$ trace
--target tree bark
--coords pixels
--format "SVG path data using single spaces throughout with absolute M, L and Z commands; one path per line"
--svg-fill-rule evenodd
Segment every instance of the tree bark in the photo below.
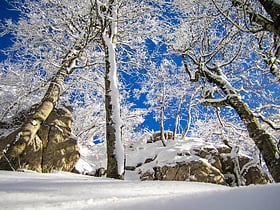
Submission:
M 239 95 L 227 80 L 225 80 L 226 77 L 222 75 L 217 75 L 208 70 L 204 70 L 203 72 L 209 82 L 216 84 L 227 96 L 229 105 L 233 107 L 238 114 L 244 125 L 245 125 L 250 136 L 253 140 L 260 151 L 273 178 L 276 182 L 280 182 L 280 155 L 279 151 L 274 143 L 273 137 L 264 129 L 262 127 L 257 118 L 254 114 L 249 108 L 246 103 L 242 101 Z
M 175 117 L 175 121 L 173 131 L 173 140 L 175 140 L 175 138 L 179 122 L 179 121 L 181 110 L 182 105 L 183 101 L 183 96 L 181 96 L 180 100 L 179 100 L 177 112 Z
M 98 5 L 100 10 L 98 10 L 100 19 L 104 28 L 102 35 L 102 43 L 104 48 L 105 58 L 105 66 L 106 70 L 105 77 L 105 99 L 106 121 L 106 133 L 107 155 L 107 177 L 119 179 L 124 179 L 124 149 L 122 144 L 121 135 L 122 119 L 121 121 L 120 106 L 118 84 L 117 65 L 115 47 L 116 49 L 117 27 L 117 11 L 116 2 L 113 0 L 108 1 L 108 8 L 103 8 L 103 5 Z
M 271 17 L 274 23 L 275 27 L 278 31 L 278 35 L 280 35 L 280 4 L 273 0 L 259 0 L 259 1 L 263 6 L 266 11 Z
M 124 152 L 117 150 L 120 149 L 119 147 L 123 150 L 121 143 L 121 126 L 119 121 L 120 117 L 120 113 L 119 104 L 116 104 L 113 97 L 119 97 L 117 89 L 117 84 L 115 84 L 111 77 L 113 76 L 117 77 L 117 73 L 112 66 L 112 64 L 110 61 L 112 55 L 110 51 L 106 45 L 105 48 L 105 58 L 106 65 L 105 88 L 105 99 L 106 121 L 106 132 L 107 154 L 107 177 L 120 179 L 124 179 L 124 174 L 123 169 L 119 170 L 124 161 L 121 156 L 121 160 L 118 159 L 118 155 L 125 157 L 121 154 Z
M 165 84 L 164 84 L 162 96 L 160 103 L 160 129 L 161 141 L 164 147 L 166 147 L 166 143 L 165 142 L 166 140 L 165 135 L 164 122 L 165 102 Z
M 124 160 L 120 162 L 119 163 L 118 156 L 118 144 L 117 139 L 121 139 L 121 130 L 120 125 L 116 120 L 114 117 L 116 110 L 116 108 L 112 101 L 112 93 L 111 89 L 112 83 L 110 79 L 109 80 L 110 68 L 110 63 L 106 61 L 106 67 L 105 88 L 105 99 L 106 121 L 106 133 L 107 155 L 107 177 L 119 179 L 124 179 L 124 172 L 119 170 L 120 165 Z
M 58 102 L 61 90 L 59 89 L 64 85 L 64 80 L 69 74 L 69 68 L 77 57 L 79 54 L 71 54 L 71 57 L 66 57 L 61 67 L 51 82 L 48 88 L 46 93 L 34 113 L 30 115 L 21 127 L 21 128 L 7 136 L 3 141 L 5 141 L 5 139 L 10 142 L 6 147 L 5 151 L 1 147 L 0 161 L 7 161 L 7 163 L 13 171 L 19 168 L 23 168 L 27 169 L 34 170 L 41 172 L 40 163 L 39 162 L 35 165 L 29 164 L 30 160 L 35 156 L 29 154 L 25 152 L 26 148 L 32 145 L 36 145 L 34 148 L 28 149 L 34 153 L 40 153 L 42 143 L 40 139 L 36 135 L 42 124 L 48 117 L 53 110 L 57 102 Z M 13 146 L 9 147 L 12 142 Z
M 276 182 L 280 182 L 280 163 L 279 152 L 275 144 L 274 145 L 274 140 L 272 136 L 264 129 L 262 127 L 258 120 L 254 115 L 252 111 L 249 108 L 240 98 L 241 97 L 234 96 L 229 98 L 229 102 L 232 107 L 234 108 L 240 117 L 242 121 L 246 127 L 250 136 L 254 141 L 256 145 L 260 151 L 273 178 Z

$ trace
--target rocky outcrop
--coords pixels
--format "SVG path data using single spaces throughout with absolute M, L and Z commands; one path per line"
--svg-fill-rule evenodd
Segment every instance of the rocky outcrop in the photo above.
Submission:
M 200 139 L 189 139 L 186 141 L 172 141 L 168 143 L 167 147 L 160 147 L 160 143 L 156 142 L 152 144 L 157 145 L 158 149 L 150 148 L 156 153 L 149 153 L 149 146 L 143 146 L 137 152 L 146 156 L 146 158 L 137 163 L 128 163 L 126 169 L 137 172 L 141 180 L 152 180 L 185 181 L 193 181 L 227 185 L 231 186 L 257 184 L 265 184 L 271 181 L 269 178 L 256 161 L 240 153 L 233 159 L 232 150 L 225 145 L 223 146 L 219 145 L 219 146 L 204 142 Z M 238 160 L 239 166 L 238 170 L 235 166 L 234 161 Z M 240 172 L 238 176 L 236 171 Z M 137 156 L 142 157 L 138 153 Z
M 5 153 L 13 147 L 14 143 L 17 139 L 17 135 L 21 132 L 20 128 L 4 138 L 0 139 L 0 169 L 5 170 L 11 170 L 26 169 L 40 172 L 65 171 L 72 171 L 80 156 L 77 141 L 71 134 L 72 124 L 72 111 L 70 107 L 62 107 L 64 108 L 55 109 L 41 127 L 33 141 L 29 143 L 27 147 L 24 148 L 25 158 L 20 158 L 15 162 L 6 158 Z
M 213 167 L 206 162 L 202 160 L 195 160 L 191 161 L 183 162 L 177 164 L 173 166 L 167 166 L 167 165 L 160 167 L 158 166 L 153 168 L 152 174 L 149 170 L 141 175 L 141 180 L 151 180 L 174 181 L 194 181 L 210 183 L 219 184 L 225 185 L 226 183 L 223 174 L 218 170 L 214 167 Z
M 244 182 L 243 185 L 258 184 L 266 184 L 270 182 L 270 180 L 268 176 L 262 169 L 259 163 L 245 155 L 240 154 L 236 157 L 239 164 L 240 172 L 242 181 Z M 237 176 L 235 171 L 236 169 L 234 164 L 234 160 L 232 157 L 231 153 L 231 149 L 226 147 L 219 147 L 217 148 L 218 152 L 219 156 L 218 156 L 221 163 L 219 170 L 222 171 L 225 177 L 225 181 L 230 185 L 237 185 Z
M 160 132 L 156 132 L 152 134 L 151 135 L 149 139 L 148 137 L 147 143 L 152 143 L 157 141 L 161 141 L 161 134 Z M 173 140 L 173 132 L 169 131 L 165 131 L 164 134 L 165 140 Z

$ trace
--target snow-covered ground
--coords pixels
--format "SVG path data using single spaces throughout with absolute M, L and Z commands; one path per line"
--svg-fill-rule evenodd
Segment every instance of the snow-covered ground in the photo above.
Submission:
M 86 209 L 122 209 L 120 210 L 131 209 L 135 210 L 142 209 L 158 209 L 163 210 L 168 209 L 177 210 L 181 209 L 188 210 L 274 210 L 279 209 L 280 203 L 280 184 L 275 184 L 234 188 L 217 185 L 192 182 L 171 182 L 149 181 L 144 182 L 127 180 L 125 181 L 107 179 L 62 172 L 49 174 L 41 174 L 33 172 L 16 172 L 0 171 L 0 209 Z

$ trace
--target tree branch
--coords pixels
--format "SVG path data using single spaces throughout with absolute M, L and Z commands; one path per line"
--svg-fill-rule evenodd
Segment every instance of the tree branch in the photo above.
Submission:
M 280 130 L 280 126 L 273 125 L 275 124 L 270 120 L 265 118 L 263 115 L 259 114 L 255 114 L 255 118 L 256 117 L 260 119 L 267 124 L 273 129 L 276 130 Z
M 232 0 L 232 2 L 233 6 L 237 7 L 242 6 L 247 6 L 245 7 L 244 8 L 244 12 L 248 14 L 251 22 L 254 22 L 262 27 L 263 30 L 269 31 L 279 36 L 280 36 L 280 30 L 279 23 L 280 21 L 279 8 L 280 7 L 279 4 L 277 8 L 274 7 L 277 5 L 272 2 L 274 1 L 260 0 L 259 1 L 263 6 L 264 8 L 272 18 L 272 20 L 259 13 L 255 12 L 251 6 L 252 5 L 245 5 L 239 0 Z
M 216 108 L 228 106 L 229 105 L 228 98 L 224 98 L 222 99 L 204 99 L 200 102 L 205 106 L 211 106 Z
M 189 76 L 191 82 L 198 82 L 199 78 L 200 78 L 200 74 L 199 71 L 196 71 L 194 77 L 193 75 L 189 69 L 186 59 L 186 56 L 185 55 L 181 55 L 182 57 L 183 62 L 185 69 L 186 72 Z M 193 58 L 188 55 L 193 61 L 195 64 L 196 62 Z

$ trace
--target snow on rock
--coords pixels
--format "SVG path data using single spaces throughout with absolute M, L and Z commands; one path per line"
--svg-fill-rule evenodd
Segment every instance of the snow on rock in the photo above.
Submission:
M 241 178 L 236 177 L 234 165 L 232 158 L 231 149 L 225 145 L 207 142 L 203 139 L 199 138 L 187 138 L 183 140 L 166 140 L 167 147 L 163 147 L 161 141 L 149 143 L 145 138 L 140 141 L 135 142 L 131 145 L 126 147 L 125 176 L 125 180 L 152 180 L 193 181 L 213 183 L 234 186 L 239 184 L 238 180 L 244 180 L 241 185 L 260 184 L 265 184 L 270 182 L 269 178 L 259 165 L 258 159 L 255 160 L 241 153 L 235 158 L 239 162 Z M 81 158 L 75 168 L 81 173 L 86 174 L 100 176 L 99 169 L 106 170 L 106 154 L 104 144 L 93 145 L 90 149 L 86 147 L 81 147 Z
M 96 175 L 96 172 L 101 168 L 106 168 L 107 162 L 105 147 L 105 144 L 99 144 L 95 145 L 87 145 L 89 146 L 80 145 L 80 152 L 81 156 L 76 165 L 75 168 L 79 173 L 83 174 L 92 175 Z
M 167 146 L 163 147 L 161 142 L 157 141 L 153 143 L 146 143 L 138 144 L 127 152 L 126 168 L 129 173 L 126 179 L 157 180 L 196 181 L 219 184 L 236 185 L 239 178 L 235 173 L 236 169 L 233 163 L 231 149 L 224 145 L 215 145 L 199 138 L 187 138 L 183 140 L 170 140 L 166 142 Z M 247 164 L 252 160 L 248 157 L 239 153 L 236 161 L 240 162 L 238 170 L 241 170 L 246 185 L 253 184 L 265 184 L 271 181 L 268 177 L 256 163 Z

